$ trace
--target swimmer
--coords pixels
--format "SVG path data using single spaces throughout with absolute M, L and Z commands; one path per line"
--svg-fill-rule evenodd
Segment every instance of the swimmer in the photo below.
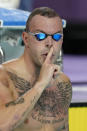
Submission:
M 25 48 L 23 55 L 17 59 L 3 63 L 0 67 L 0 131 L 69 131 L 69 121 L 68 119 L 69 115 L 68 113 L 72 95 L 72 88 L 70 80 L 64 73 L 60 71 L 60 67 L 57 65 L 55 63 L 57 59 L 62 46 L 63 40 L 63 31 L 62 20 L 60 17 L 54 10 L 47 7 L 41 7 L 33 10 L 28 19 L 26 23 L 26 28 L 24 32 L 22 33 L 22 37 Z

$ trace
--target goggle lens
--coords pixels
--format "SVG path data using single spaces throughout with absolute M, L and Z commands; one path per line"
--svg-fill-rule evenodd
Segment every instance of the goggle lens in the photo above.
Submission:
M 62 35 L 58 33 L 53 35 L 52 34 L 52 38 L 56 41 L 59 41 L 61 39 Z
M 42 33 L 39 33 L 34 36 L 40 41 L 41 40 L 43 40 L 47 37 L 46 34 Z

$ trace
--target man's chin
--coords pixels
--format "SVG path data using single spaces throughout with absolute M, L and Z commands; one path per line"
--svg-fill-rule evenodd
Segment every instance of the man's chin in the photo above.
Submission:
M 38 61 L 40 62 L 36 62 L 36 66 L 41 67 L 42 66 L 44 62 L 42 61 Z
M 39 66 L 40 67 L 44 64 L 45 60 L 46 59 L 42 60 L 36 63 L 38 67 Z M 51 63 L 54 64 L 56 63 L 56 60 L 54 59 L 52 59 Z

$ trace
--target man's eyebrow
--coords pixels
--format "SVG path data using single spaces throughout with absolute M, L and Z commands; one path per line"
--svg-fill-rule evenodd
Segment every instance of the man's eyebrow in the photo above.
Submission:
M 42 30 L 38 29 L 34 31 L 36 32 L 34 33 L 38 32 L 41 32 L 47 34 L 49 33 L 46 32 Z M 54 33 L 53 34 L 59 33 L 63 34 L 63 32 L 64 31 L 60 30 Z
M 45 31 L 38 29 L 36 30 L 35 31 L 35 32 L 39 32 L 46 33 Z
M 59 33 L 63 34 L 63 31 L 61 30 L 58 31 L 54 34 Z

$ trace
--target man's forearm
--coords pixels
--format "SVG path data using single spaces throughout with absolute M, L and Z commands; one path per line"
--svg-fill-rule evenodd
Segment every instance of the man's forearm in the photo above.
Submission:
M 22 96 L 17 99 L 16 101 L 12 101 L 8 103 L 4 106 L 1 108 L 0 109 L 0 129 L 4 131 L 7 130 L 5 131 L 11 130 L 15 128 L 23 122 L 27 116 L 31 111 L 34 107 L 34 106 L 40 97 L 45 87 L 40 83 L 38 81 L 33 88 L 32 88 L 28 91 Z

